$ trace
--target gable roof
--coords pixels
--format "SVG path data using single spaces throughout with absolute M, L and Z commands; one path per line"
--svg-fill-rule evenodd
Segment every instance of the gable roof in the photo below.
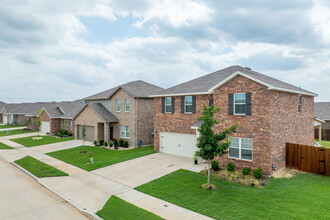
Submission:
M 226 68 L 206 75 L 186 82 L 163 90 L 154 95 L 150 95 L 152 97 L 171 96 L 176 95 L 183 95 L 206 94 L 213 94 L 214 90 L 232 79 L 238 75 L 241 75 L 268 87 L 271 90 L 276 90 L 280 91 L 306 95 L 313 96 L 317 96 L 317 94 L 311 92 L 300 88 L 300 87 L 295 86 L 273 78 L 260 73 L 254 71 L 248 68 L 245 68 L 237 65 L 235 66 L 231 66 Z
M 314 105 L 314 115 L 315 117 L 320 119 L 323 120 L 330 120 L 330 102 L 315 102 Z
M 154 85 L 141 80 L 136 80 L 138 81 L 132 81 L 127 83 L 110 89 L 96 94 L 88 97 L 84 98 L 84 100 L 93 100 L 110 99 L 112 95 L 114 95 L 120 88 L 124 90 L 132 96 L 135 97 L 144 98 L 148 98 L 153 94 L 160 92 L 163 88 Z
M 117 117 L 116 117 L 109 111 L 100 103 L 86 103 L 82 109 L 78 112 L 76 114 L 73 118 L 74 119 L 88 106 L 89 106 L 106 122 L 117 122 L 119 121 Z

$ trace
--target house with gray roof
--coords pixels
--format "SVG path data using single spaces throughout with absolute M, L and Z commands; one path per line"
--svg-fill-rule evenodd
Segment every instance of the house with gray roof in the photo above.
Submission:
M 234 162 L 238 168 L 247 166 L 253 169 L 262 167 L 264 174 L 271 174 L 275 168 L 285 167 L 286 151 L 286 142 L 307 145 L 314 145 L 313 123 L 314 117 L 314 98 L 317 94 L 244 67 L 238 66 L 231 66 L 226 68 L 160 91 L 152 95 L 154 99 L 154 147 L 156 151 L 187 157 L 192 157 L 197 149 L 196 144 L 201 121 L 197 121 L 197 117 L 202 115 L 204 106 L 218 106 L 222 110 L 215 115 L 215 119 L 222 121 L 213 128 L 215 132 L 229 128 L 237 122 L 237 131 L 232 136 L 228 154 L 218 158 L 220 166 L 225 167 L 228 162 Z
M 0 102 L 0 124 L 4 123 L 3 122 L 3 119 L 2 110 L 6 103 L 5 103 L 1 101 Z
M 314 115 L 317 120 L 324 122 L 320 125 L 322 126 L 321 131 L 321 136 L 322 140 L 325 140 L 330 141 L 330 102 L 315 102 L 314 105 Z M 319 128 L 315 128 L 315 139 L 319 139 Z
M 140 80 L 136 81 L 132 81 L 127 83 L 93 95 L 82 99 L 85 101 L 85 105 L 77 114 L 74 118 L 77 139 L 82 139 L 82 129 L 84 125 L 86 129 L 86 140 L 93 141 L 103 139 L 106 141 L 123 139 L 128 141 L 130 146 L 137 146 L 141 141 L 143 145 L 152 143 L 154 103 L 150 95 L 160 92 L 160 91 L 164 89 L 154 85 Z

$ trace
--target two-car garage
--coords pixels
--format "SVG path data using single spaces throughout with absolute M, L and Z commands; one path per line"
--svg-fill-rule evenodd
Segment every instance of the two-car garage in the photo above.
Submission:
M 160 152 L 175 155 L 192 158 L 195 153 L 197 149 L 196 145 L 197 141 L 197 138 L 195 134 L 172 133 L 170 132 L 160 132 Z

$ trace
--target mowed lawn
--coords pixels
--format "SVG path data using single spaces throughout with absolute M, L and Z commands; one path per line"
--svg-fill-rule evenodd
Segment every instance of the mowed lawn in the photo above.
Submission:
M 21 129 L 14 129 L 16 130 L 1 131 L 0 132 L 0 136 L 7 136 L 12 135 L 23 134 L 27 133 L 36 132 L 38 131 L 30 130 L 24 131 Z
M 129 150 L 111 150 L 101 147 L 83 146 L 79 146 L 79 147 L 47 153 L 47 155 L 54 157 L 65 162 L 81 168 L 85 170 L 90 171 L 121 162 L 148 155 L 154 153 L 155 153 L 153 146 L 146 147 L 133 149 Z M 94 164 L 89 164 L 90 159 L 90 155 L 90 151 L 94 160 Z M 88 153 L 79 153 L 82 151 L 88 151 Z
M 208 191 L 201 189 L 201 185 L 207 182 L 207 178 L 201 174 L 185 170 L 179 170 L 170 174 L 140 186 L 136 188 L 137 190 L 178 205 L 191 210 L 211 217 L 217 219 L 330 219 L 330 178 L 323 176 L 312 174 L 304 173 L 288 179 L 284 178 L 276 179 L 272 179 L 269 185 L 263 188 L 258 188 L 240 185 L 224 181 L 212 179 L 211 183 L 217 186 L 217 191 Z
M 7 145 L 2 143 L 1 141 L 0 144 L 0 149 L 13 149 L 13 148 Z
M 14 125 L 16 126 L 10 125 L 0 125 L 0 129 L 11 128 L 22 127 L 26 127 L 26 125 Z
M 111 196 L 111 197 L 106 203 L 103 208 L 96 213 L 97 215 L 106 220 L 110 219 L 111 220 L 116 219 L 135 220 L 143 220 L 148 219 L 153 220 L 153 219 L 157 220 L 161 220 L 162 218 L 152 213 L 140 208 L 121 199 L 115 196 Z
M 330 141 L 322 141 L 321 143 L 322 147 L 326 148 L 330 148 Z
M 15 161 L 15 163 L 19 165 L 30 172 L 36 176 L 40 178 L 45 177 L 66 176 L 68 176 L 68 174 L 57 169 L 34 158 L 29 156 L 27 156 L 23 158 Z
M 31 137 L 27 137 L 21 138 L 11 139 L 11 141 L 15 142 L 27 147 L 32 147 L 36 146 L 49 144 L 61 142 L 67 141 L 74 140 L 74 137 L 65 137 L 61 138 L 53 136 L 29 136 Z M 33 140 L 34 137 L 42 137 L 42 139 L 38 140 Z

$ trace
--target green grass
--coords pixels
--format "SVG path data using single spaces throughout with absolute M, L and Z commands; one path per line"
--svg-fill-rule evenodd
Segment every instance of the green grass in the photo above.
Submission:
M 19 165 L 30 172 L 36 176 L 40 178 L 43 177 L 65 176 L 68 176 L 68 174 L 57 169 L 34 158 L 29 156 L 27 156 L 23 158 L 15 161 L 15 163 Z
M 24 131 L 21 129 L 16 129 L 14 130 L 4 131 L 0 131 L 0 136 L 6 136 L 13 135 L 22 134 L 34 132 L 38 132 L 33 130 Z
M 303 173 L 289 179 L 284 178 L 274 179 L 264 188 L 258 188 L 240 185 L 224 181 L 211 179 L 211 183 L 217 187 L 217 191 L 210 191 L 201 189 L 201 185 L 207 182 L 207 178 L 201 174 L 185 170 L 179 170 L 170 174 L 135 188 L 138 190 L 196 212 L 218 219 L 330 219 L 329 205 L 330 203 L 330 178 L 313 174 Z
M 330 148 L 330 141 L 321 141 L 321 143 L 322 147 L 326 148 Z
M 106 203 L 103 208 L 96 213 L 97 215 L 106 220 L 111 219 L 111 220 L 122 219 L 128 220 L 132 219 L 133 220 L 138 219 L 136 220 L 142 219 L 140 220 L 149 219 L 162 219 L 162 218 L 152 213 L 140 208 L 121 199 L 115 196 L 111 196 L 109 200 Z
M 1 141 L 0 144 L 0 149 L 13 149 L 13 148 L 7 145 L 2 143 Z
M 85 170 L 90 171 L 121 162 L 148 155 L 154 153 L 153 146 L 146 147 L 133 149 L 129 150 L 111 150 L 104 148 L 99 147 L 83 146 L 78 147 L 49 153 L 47 155 L 54 157 L 65 162 L 81 168 Z M 90 160 L 90 153 L 78 153 L 84 150 L 91 151 L 94 160 L 94 164 L 87 164 Z
M 11 125 L 0 125 L 0 129 L 10 128 L 21 127 L 26 127 L 26 125 L 13 125 L 15 126 Z
M 53 136 L 30 136 L 28 137 L 12 139 L 10 140 L 13 141 L 27 147 L 32 147 L 36 146 L 49 144 L 61 142 L 67 141 L 74 140 L 74 137 L 70 137 L 60 138 Z M 41 137 L 44 139 L 37 140 L 33 140 L 32 138 L 34 137 Z

